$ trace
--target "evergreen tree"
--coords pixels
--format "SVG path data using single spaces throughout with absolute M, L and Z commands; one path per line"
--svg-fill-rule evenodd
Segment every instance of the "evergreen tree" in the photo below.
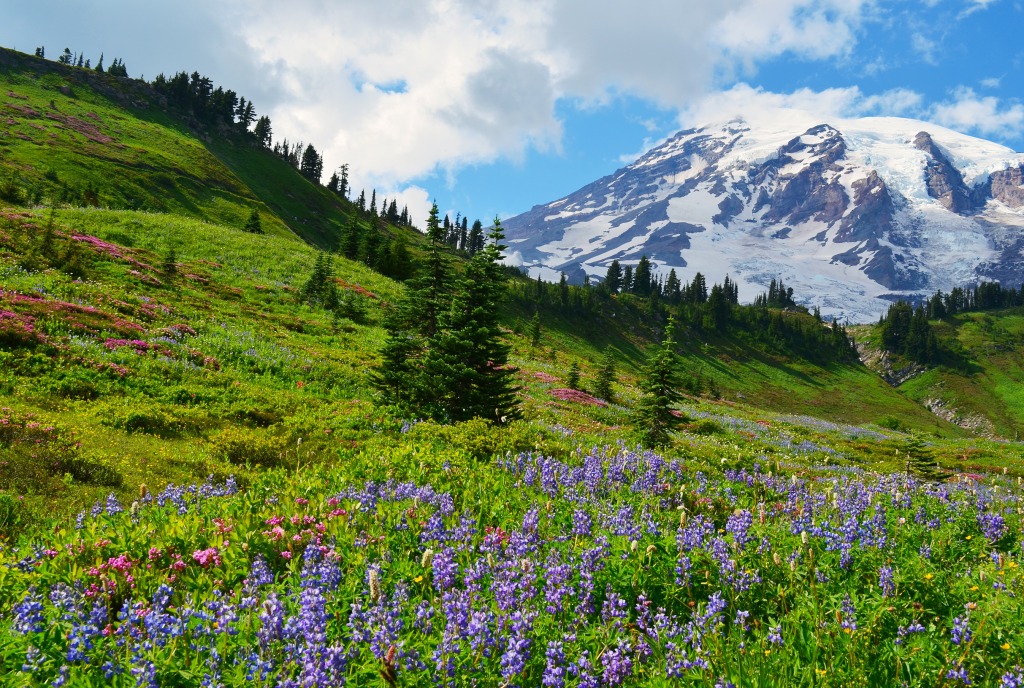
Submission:
M 580 386 L 580 370 L 578 362 L 573 361 L 569 369 L 566 382 L 568 388 L 575 390 L 579 390 Z
M 531 320 L 529 333 L 530 333 L 531 346 L 535 348 L 540 345 L 541 337 L 541 324 L 539 312 L 535 311 Z
M 95 69 L 95 71 L 99 73 L 103 73 L 104 72 L 103 61 L 104 57 L 102 52 L 99 60 Z
M 349 165 L 346 163 L 341 165 L 339 169 L 340 177 L 338 187 L 338 194 L 344 198 L 348 198 L 349 188 L 349 180 L 348 175 Z
M 475 254 L 484 248 L 484 233 L 482 224 L 480 220 L 475 220 L 469 233 L 468 246 L 468 250 L 470 254 Z
M 666 328 L 663 340 L 660 345 L 652 347 L 641 383 L 642 397 L 637 407 L 635 421 L 644 443 L 649 447 L 663 446 L 669 443 L 671 430 L 677 425 L 677 418 L 672 412 L 672 407 L 681 400 L 677 375 L 677 356 L 675 352 L 674 332 L 675 326 L 674 319 L 670 319 Z
M 361 237 L 358 222 L 354 214 L 353 214 L 346 225 L 341 238 L 340 252 L 347 258 L 351 260 L 358 260 Z
M 608 268 L 604 284 L 605 284 L 610 294 L 617 294 L 621 288 L 622 282 L 622 269 L 618 260 L 613 260 Z
M 256 126 L 253 132 L 257 142 L 262 148 L 270 148 L 272 139 L 272 128 L 270 118 L 264 115 L 257 120 Z
M 664 287 L 664 294 L 667 301 L 672 304 L 678 304 L 681 299 L 681 291 L 682 287 L 681 283 L 673 267 L 670 271 Z
M 173 247 L 171 247 L 162 262 L 161 271 L 165 278 L 171 278 L 177 274 L 177 262 L 176 253 Z
M 339 300 L 333 269 L 333 259 L 331 255 L 323 252 L 319 252 L 311 274 L 300 293 L 302 300 L 312 306 L 318 306 L 328 310 L 333 311 L 338 308 Z
M 904 466 L 908 478 L 913 477 L 927 481 L 937 482 L 943 479 L 943 473 L 936 463 L 931 451 L 925 444 L 921 437 L 915 433 L 903 441 L 897 452 L 897 456 L 900 462 Z
M 416 288 L 411 295 L 417 303 L 423 323 L 423 334 L 429 338 L 436 334 L 441 313 L 445 306 L 445 300 L 450 282 L 450 270 L 446 259 L 441 251 L 441 245 L 443 241 L 443 232 L 439 220 L 439 211 L 435 201 L 428 215 L 427 226 L 428 250 L 424 273 L 417 282 Z
M 312 144 L 308 144 L 303 152 L 300 164 L 300 173 L 314 183 L 319 184 L 322 174 L 323 164 L 321 158 Z
M 257 208 L 253 208 L 244 226 L 244 231 L 257 234 L 262 234 L 263 232 L 260 214 Z
M 430 412 L 428 405 L 437 395 L 424 371 L 424 362 L 431 340 L 439 334 L 439 316 L 451 302 L 449 290 L 451 280 L 449 267 L 436 241 L 428 238 L 437 234 L 439 226 L 436 202 L 432 207 L 428 221 L 428 236 L 427 259 L 421 268 L 419 275 L 408 283 L 403 297 L 388 314 L 383 323 L 387 336 L 381 352 L 381 366 L 371 375 L 384 403 L 396 405 L 402 413 L 421 417 Z
M 614 357 L 611 354 L 610 348 L 606 348 L 602 356 L 594 383 L 594 393 L 597 397 L 609 402 L 613 401 L 614 396 L 613 385 L 616 380 Z
M 520 416 L 517 386 L 514 382 L 515 369 L 508 365 L 509 345 L 503 341 L 498 318 L 499 306 L 505 291 L 506 280 L 501 262 L 503 249 L 500 221 L 496 219 L 484 249 L 470 260 L 454 294 L 451 307 L 445 314 L 437 334 L 430 339 L 424 364 L 425 388 L 430 392 L 426 407 L 427 415 L 440 421 L 460 421 L 478 417 L 502 423 Z
M 632 291 L 641 296 L 646 296 L 651 293 L 652 285 L 652 277 L 651 264 L 646 255 L 643 255 L 635 268 L 633 279 L 633 286 Z

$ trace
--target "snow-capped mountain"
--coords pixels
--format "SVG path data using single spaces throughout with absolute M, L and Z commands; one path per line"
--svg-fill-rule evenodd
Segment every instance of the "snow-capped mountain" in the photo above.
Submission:
M 994 279 L 1014 286 L 1024 281 L 1024 156 L 1002 146 L 921 121 L 898 118 L 867 118 L 824 123 L 789 116 L 763 119 L 756 125 L 740 120 L 680 132 L 624 168 L 577 191 L 504 222 L 509 259 L 550 280 L 564 272 L 572 282 L 603 278 L 612 259 L 628 266 L 646 254 L 663 276 L 673 267 L 684 282 L 700 271 L 709 282 L 720 282 L 727 274 L 739 284 L 741 301 L 750 301 L 778 277 L 809 305 L 819 305 L 823 314 L 859 322 L 877 319 L 891 301 Z

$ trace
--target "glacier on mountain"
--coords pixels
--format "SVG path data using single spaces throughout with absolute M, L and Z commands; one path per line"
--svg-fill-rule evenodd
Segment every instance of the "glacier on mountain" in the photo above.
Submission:
M 875 117 L 824 123 L 788 114 L 783 117 L 758 117 L 756 122 L 739 119 L 679 132 L 622 169 L 571 194 L 503 222 L 510 256 L 534 275 L 556 280 L 562 272 L 573 282 L 602 279 L 613 259 L 628 266 L 646 255 L 662 277 L 672 269 L 686 282 L 700 271 L 709 282 L 720 282 L 727 274 L 739 285 L 741 301 L 752 301 L 774 279 L 782 279 L 807 306 L 818 306 L 824 315 L 856 322 L 877 319 L 896 298 L 912 299 L 992 279 L 1017 286 L 1024 278 L 1024 156 L 1000 145 L 917 120 Z

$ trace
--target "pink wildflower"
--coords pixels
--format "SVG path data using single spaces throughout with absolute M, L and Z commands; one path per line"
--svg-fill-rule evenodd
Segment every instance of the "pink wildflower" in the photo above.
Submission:
M 192 554 L 193 559 L 199 563 L 203 568 L 207 568 L 212 565 L 217 567 L 222 563 L 217 548 L 214 547 L 203 550 L 197 550 Z

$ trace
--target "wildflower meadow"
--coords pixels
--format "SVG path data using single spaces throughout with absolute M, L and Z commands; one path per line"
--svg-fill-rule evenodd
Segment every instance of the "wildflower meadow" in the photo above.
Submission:
M 241 490 L 233 479 L 143 493 L 129 506 L 113 496 L 78 515 L 74 525 L 0 551 L 0 656 L 7 685 L 217 686 L 460 685 L 546 686 L 691 685 L 1021 685 L 1022 506 L 1019 480 L 958 477 L 946 483 L 921 482 L 904 474 L 873 474 L 856 468 L 786 467 L 742 457 L 719 464 L 619 446 L 576 447 L 560 458 L 537 452 L 510 453 L 488 462 L 452 464 L 439 454 L 423 469 L 424 480 L 350 478 L 373 467 L 319 468 L 298 476 L 270 473 Z

